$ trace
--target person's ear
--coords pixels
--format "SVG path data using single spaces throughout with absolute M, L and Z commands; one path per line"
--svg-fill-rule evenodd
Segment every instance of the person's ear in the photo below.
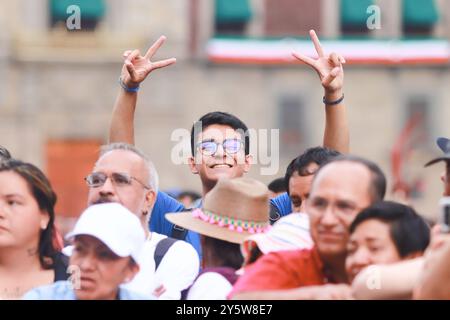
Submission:
M 152 211 L 154 204 L 156 201 L 157 194 L 156 193 L 154 190 L 147 190 L 146 194 L 145 195 L 145 209 L 147 213 Z
M 128 283 L 132 281 L 136 275 L 140 270 L 140 268 L 138 264 L 133 262 L 128 263 L 128 267 L 124 281 L 126 283 Z
M 245 173 L 249 172 L 250 169 L 252 164 L 253 164 L 253 159 L 252 155 L 249 154 L 245 156 L 245 162 L 244 171 Z
M 196 162 L 194 157 L 192 156 L 191 155 L 188 159 L 188 164 L 190 169 L 193 174 L 198 174 L 199 172 L 199 171 L 196 166 Z

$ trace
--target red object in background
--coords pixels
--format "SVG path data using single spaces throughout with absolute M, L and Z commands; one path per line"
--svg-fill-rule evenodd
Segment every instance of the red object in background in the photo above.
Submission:
M 47 175 L 58 198 L 55 212 L 57 216 L 68 217 L 78 217 L 86 207 L 88 189 L 83 178 L 91 172 L 99 153 L 101 142 L 97 140 L 52 140 L 47 142 L 46 149 L 46 154 L 47 160 L 46 169 Z
M 405 173 L 407 166 L 407 162 L 413 149 L 417 146 L 421 139 L 421 134 L 419 129 L 424 117 L 419 113 L 415 113 L 410 118 L 402 130 L 393 147 L 391 153 L 391 165 L 393 185 L 392 190 L 393 194 L 402 194 L 408 199 L 423 187 L 423 181 L 419 178 L 414 179 L 416 180 L 405 179 Z

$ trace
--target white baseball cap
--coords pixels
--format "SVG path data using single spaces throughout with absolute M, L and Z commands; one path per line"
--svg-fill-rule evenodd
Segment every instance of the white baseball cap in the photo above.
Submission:
M 142 226 L 138 218 L 129 210 L 120 204 L 116 203 L 105 203 L 90 206 L 82 213 L 75 226 L 73 231 L 66 235 L 66 239 L 70 240 L 79 235 L 89 235 L 95 237 L 106 245 L 112 252 L 121 257 L 131 256 L 135 262 L 137 262 L 142 248 L 145 242 L 145 234 Z

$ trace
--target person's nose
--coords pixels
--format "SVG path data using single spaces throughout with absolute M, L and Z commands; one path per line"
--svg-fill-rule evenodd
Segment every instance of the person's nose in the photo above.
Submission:
M 102 196 L 109 195 L 114 195 L 115 193 L 115 188 L 111 178 L 107 176 L 106 180 L 102 186 L 98 187 L 99 188 L 99 192 Z
M 225 154 L 225 152 L 224 148 L 222 144 L 218 144 L 217 147 L 216 151 L 214 155 L 215 158 L 224 158 Z
M 371 261 L 370 254 L 367 250 L 363 248 L 359 248 L 351 257 L 351 262 L 352 268 L 356 268 L 361 269 L 371 264 Z
M 0 220 L 1 220 L 5 219 L 6 215 L 6 205 L 2 202 L 0 202 Z
M 80 258 L 79 266 L 82 271 L 86 272 L 90 271 L 95 270 L 96 263 L 96 259 L 94 255 L 95 254 L 87 254 Z
M 322 215 L 321 221 L 320 221 L 323 226 L 330 227 L 335 226 L 338 222 L 338 220 L 335 213 L 332 205 L 328 205 L 324 211 Z
M 300 211 L 299 212 L 305 213 L 306 211 L 306 199 L 303 199 L 301 204 L 299 208 Z

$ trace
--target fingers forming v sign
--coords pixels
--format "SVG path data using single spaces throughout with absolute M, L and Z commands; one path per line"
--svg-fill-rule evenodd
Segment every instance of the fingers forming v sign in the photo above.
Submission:
M 124 52 L 123 56 L 125 60 L 124 65 L 122 69 L 122 79 L 125 84 L 130 87 L 134 87 L 138 86 L 141 82 L 145 80 L 149 73 L 157 69 L 166 67 L 175 63 L 177 59 L 173 58 L 167 59 L 154 62 L 151 59 L 166 40 L 166 36 L 161 36 L 147 51 L 143 57 L 139 50 L 129 50 Z
M 345 63 L 345 59 L 341 56 L 335 53 L 331 53 L 329 56 L 325 55 L 324 51 L 321 45 L 318 37 L 315 31 L 311 29 L 310 36 L 313 43 L 316 51 L 318 55 L 318 59 L 314 59 L 300 53 L 294 52 L 292 54 L 295 58 L 299 60 L 312 67 L 318 74 L 320 78 L 322 85 L 326 90 L 335 91 L 342 89 L 343 83 L 343 69 L 342 65 Z

